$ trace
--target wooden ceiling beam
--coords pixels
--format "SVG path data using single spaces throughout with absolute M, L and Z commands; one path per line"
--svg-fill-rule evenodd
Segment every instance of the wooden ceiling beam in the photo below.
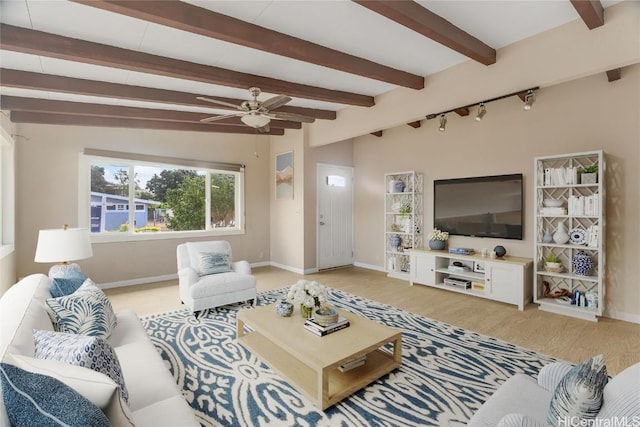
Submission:
M 599 0 L 570 0 L 574 8 L 590 30 L 604 25 L 604 8 Z
M 382 137 L 383 133 L 383 130 L 378 130 L 380 131 L 371 132 L 371 135 L 378 137 L 378 138 Z
M 27 123 L 61 125 L 91 126 L 125 128 L 169 130 L 224 133 L 245 134 L 274 135 L 284 135 L 284 129 L 278 128 L 271 128 L 269 132 L 259 133 L 256 129 L 246 126 L 231 126 L 218 124 L 174 122 L 155 120 L 145 120 L 105 117 L 92 117 L 84 115 L 61 114 L 19 111 L 12 111 L 10 114 L 10 120 L 15 123 Z
M 457 108 L 455 111 L 458 115 L 464 117 L 469 115 L 470 113 L 470 109 L 467 107 L 459 107 L 461 108 Z
M 2 49 L 17 52 L 121 69 L 169 77 L 246 89 L 256 86 L 267 92 L 343 104 L 370 107 L 374 105 L 374 98 L 370 96 L 288 82 L 271 78 L 214 67 L 111 46 L 9 25 L 0 24 L 0 38 L 2 42 Z
M 201 119 L 216 116 L 212 114 L 170 110 L 155 109 L 76 102 L 21 97 L 9 96 L 0 96 L 0 104 L 2 109 L 14 111 L 24 111 L 46 113 L 80 115 L 106 117 L 113 117 L 143 120 L 157 120 L 175 122 L 181 122 L 200 123 Z M 273 120 L 269 123 L 271 128 L 301 129 L 301 123 L 297 122 L 280 120 Z M 217 121 L 216 124 L 230 126 L 247 126 L 237 117 L 229 117 L 228 119 Z
M 177 1 L 115 1 L 93 0 L 73 0 L 78 3 L 185 31 L 282 56 L 381 81 L 409 88 L 418 89 L 424 88 L 424 77 L 389 67 L 298 38 L 183 2 Z
M 415 31 L 455 51 L 486 65 L 496 63 L 496 51 L 481 41 L 415 2 L 408 0 L 351 0 L 389 19 Z
M 8 69 L 0 69 L 0 74 L 2 78 L 2 86 L 33 90 L 78 94 L 82 95 L 153 102 L 211 108 L 226 110 L 231 108 L 216 105 L 215 107 L 210 103 L 196 99 L 196 94 L 160 89 L 126 85 L 38 73 Z M 304 115 L 325 120 L 336 120 L 336 111 L 289 106 L 282 106 L 273 111 L 284 112 Z M 238 105 L 245 100 L 215 97 L 230 103 Z
M 413 128 L 420 128 L 421 126 L 421 122 L 420 120 L 412 122 L 406 124 L 410 126 Z
M 606 71 L 608 82 L 612 82 L 621 79 L 621 68 L 618 68 Z

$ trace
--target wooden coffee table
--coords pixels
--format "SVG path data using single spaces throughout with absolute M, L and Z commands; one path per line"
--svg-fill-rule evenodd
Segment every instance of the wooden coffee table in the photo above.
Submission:
M 276 313 L 275 304 L 239 311 L 237 317 L 237 341 L 260 357 L 263 361 L 305 395 L 318 407 L 323 410 L 331 406 L 401 365 L 401 331 L 340 309 L 339 313 L 350 321 L 349 327 L 323 337 L 319 337 L 304 329 L 304 319 L 297 313 L 290 317 L 281 317 Z M 346 372 L 340 372 L 337 367 L 366 354 L 366 364 Z M 393 352 L 384 351 L 380 347 L 389 343 L 393 343 Z M 245 332 L 245 326 L 252 330 Z

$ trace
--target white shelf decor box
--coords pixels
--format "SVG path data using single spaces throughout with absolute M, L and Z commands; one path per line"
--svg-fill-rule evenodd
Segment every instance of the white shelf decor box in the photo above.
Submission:
M 539 309 L 592 321 L 597 321 L 604 311 L 605 291 L 605 160 L 603 150 L 539 157 L 534 160 L 535 181 L 534 226 L 534 251 L 535 255 L 533 285 L 534 302 L 539 304 Z M 576 274 L 575 257 L 582 252 L 592 260 L 593 266 L 588 275 Z M 558 227 L 564 227 L 569 233 L 570 239 L 567 243 L 544 242 L 545 233 L 553 235 Z M 546 271 L 545 266 L 545 258 L 554 253 L 561 260 L 562 272 Z M 595 182 L 581 183 L 587 181 L 580 178 L 580 170 L 592 166 L 598 166 Z M 545 200 L 554 200 L 562 202 L 561 210 L 555 211 L 545 208 Z M 559 297 L 560 294 L 571 295 L 567 297 Z

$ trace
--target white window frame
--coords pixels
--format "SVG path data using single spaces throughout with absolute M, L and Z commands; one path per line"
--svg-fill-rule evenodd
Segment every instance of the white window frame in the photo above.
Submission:
M 0 128 L 0 259 L 10 255 L 15 251 L 15 142 L 12 136 L 4 128 Z
M 203 170 L 210 173 L 217 173 L 232 174 L 236 176 L 235 208 L 236 214 L 236 227 L 220 228 L 211 227 L 210 221 L 205 221 L 206 230 L 180 231 L 173 231 L 153 233 L 135 233 L 134 229 L 124 232 L 118 232 L 90 233 L 92 243 L 152 240 L 175 239 L 189 237 L 212 237 L 245 234 L 244 189 L 244 165 L 236 165 L 238 171 L 215 168 L 216 163 L 181 159 L 166 158 L 155 156 L 146 156 L 127 153 L 104 152 L 99 150 L 86 150 L 79 154 L 78 199 L 78 221 L 79 227 L 90 228 L 91 180 L 91 164 L 100 163 L 106 164 L 112 163 L 129 167 L 129 176 L 134 176 L 134 166 L 147 166 L 186 169 Z M 211 200 L 210 179 L 206 178 L 205 183 L 205 203 L 206 209 L 205 218 L 210 218 Z M 129 206 L 134 205 L 135 180 L 130 179 Z M 129 224 L 133 223 L 136 211 L 129 210 Z M 154 161 L 141 160 L 148 157 Z

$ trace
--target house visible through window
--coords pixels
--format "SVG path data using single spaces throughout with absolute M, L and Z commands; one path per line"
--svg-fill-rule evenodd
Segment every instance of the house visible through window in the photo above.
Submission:
M 129 160 L 87 156 L 82 156 L 89 181 L 86 202 L 89 208 L 85 210 L 92 234 L 109 235 L 137 235 L 149 233 L 169 234 L 177 232 L 226 232 L 242 232 L 241 204 L 243 199 L 242 172 L 161 164 Z

